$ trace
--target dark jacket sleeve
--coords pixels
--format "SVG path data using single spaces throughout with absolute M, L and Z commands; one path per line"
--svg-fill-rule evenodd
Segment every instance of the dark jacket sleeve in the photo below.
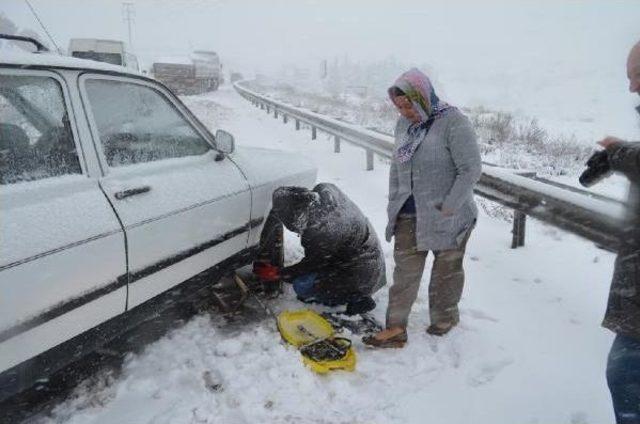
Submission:
M 640 183 L 640 142 L 625 142 L 614 145 L 607 150 L 609 153 L 609 162 L 612 170 L 620 172 L 624 174 L 633 182 Z

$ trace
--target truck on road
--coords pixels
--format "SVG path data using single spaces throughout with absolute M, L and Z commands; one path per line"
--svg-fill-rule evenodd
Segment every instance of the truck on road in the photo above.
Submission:
M 222 67 L 217 53 L 210 51 L 195 51 L 190 56 L 182 57 L 173 57 L 160 59 L 153 64 L 152 69 L 154 78 L 168 86 L 175 94 L 200 94 L 206 92 L 218 90 L 219 85 L 223 82 L 222 71 Z

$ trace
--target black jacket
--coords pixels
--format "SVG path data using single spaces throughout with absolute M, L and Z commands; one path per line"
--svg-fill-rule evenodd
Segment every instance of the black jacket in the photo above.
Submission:
M 609 162 L 613 170 L 625 174 L 630 182 L 628 201 L 629 211 L 625 224 L 626 228 L 615 263 L 614 272 L 603 326 L 615 332 L 640 340 L 640 142 L 636 143 L 624 143 L 609 149 Z
M 306 227 L 301 231 L 301 242 L 306 255 L 299 263 L 283 269 L 283 275 L 291 279 L 309 273 L 318 273 L 317 282 L 315 288 L 325 299 L 329 298 L 336 304 L 343 304 L 363 296 L 369 296 L 383 286 L 386 281 L 384 256 L 377 236 L 372 226 L 357 206 L 341 191 L 334 184 L 322 183 L 314 187 L 313 191 L 319 195 L 309 208 Z

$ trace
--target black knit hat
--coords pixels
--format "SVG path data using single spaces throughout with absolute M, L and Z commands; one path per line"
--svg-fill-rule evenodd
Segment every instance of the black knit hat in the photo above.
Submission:
M 273 212 L 283 223 L 289 230 L 297 232 L 301 231 L 300 225 L 303 218 L 306 219 L 310 205 L 317 197 L 318 194 L 303 187 L 289 186 L 277 188 L 273 194 Z

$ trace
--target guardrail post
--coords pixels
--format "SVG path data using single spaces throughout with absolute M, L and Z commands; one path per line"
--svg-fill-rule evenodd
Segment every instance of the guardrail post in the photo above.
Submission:
M 312 126 L 312 134 L 311 139 L 314 140 L 317 138 L 317 128 L 314 126 Z
M 274 109 L 274 118 L 277 119 L 278 117 L 278 111 L 275 107 Z
M 339 136 L 335 136 L 334 143 L 334 152 L 336 153 L 340 153 L 340 149 L 341 147 L 340 142 L 340 138 Z
M 288 116 L 285 114 L 283 114 L 283 122 L 285 125 L 288 121 Z
M 259 106 L 260 104 L 260 109 L 263 110 L 264 110 L 265 106 L 264 108 L 264 103 L 260 103 Z
M 296 130 L 300 130 L 300 122 L 297 118 L 295 121 L 295 128 Z
M 512 234 L 513 234 L 512 240 L 512 244 L 511 248 L 513 249 L 524 246 L 525 242 L 526 219 L 526 215 L 522 212 L 514 209 L 514 214 Z
M 270 107 L 267 103 L 266 108 L 266 112 L 269 113 L 270 113 Z
M 366 149 L 366 170 L 373 170 L 374 168 L 374 152 L 371 150 Z

